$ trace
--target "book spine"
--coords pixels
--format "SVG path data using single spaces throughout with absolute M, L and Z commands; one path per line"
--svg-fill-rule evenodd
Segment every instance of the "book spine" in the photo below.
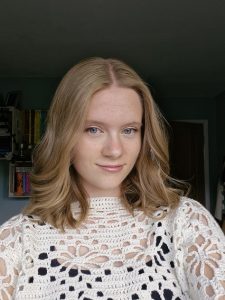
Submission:
M 30 166 L 16 166 L 15 171 L 15 195 L 18 196 L 22 196 L 30 193 L 30 173 L 32 169 L 32 167 Z
M 31 190 L 30 187 L 30 173 L 26 173 L 26 193 L 29 194 Z
M 40 121 L 41 121 L 40 119 L 41 115 L 39 110 L 36 110 L 35 112 L 34 127 L 34 143 L 35 145 L 39 143 L 40 141 L 40 129 L 41 131 L 40 125 L 41 127 Z
M 23 185 L 23 194 L 27 193 L 26 192 L 26 173 L 24 172 L 22 173 Z
M 19 196 L 23 195 L 23 173 L 21 172 L 16 172 L 15 175 L 15 180 L 16 178 L 15 183 L 16 186 L 15 191 L 15 195 Z

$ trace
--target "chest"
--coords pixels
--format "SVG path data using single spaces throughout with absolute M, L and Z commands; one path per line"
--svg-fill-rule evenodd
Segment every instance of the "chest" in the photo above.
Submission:
M 103 299 L 144 299 L 143 294 L 155 292 L 155 295 L 169 293 L 168 295 L 175 294 L 182 299 L 182 292 L 177 281 L 175 273 L 173 236 L 167 226 L 160 221 L 154 223 L 143 217 L 132 222 L 123 220 L 107 224 L 92 222 L 83 226 L 77 230 L 69 230 L 65 233 L 61 233 L 45 224 L 40 227 L 30 227 L 24 238 L 24 247 L 21 272 L 17 286 L 17 299 L 30 299 L 31 294 L 35 289 L 39 290 L 39 299 L 94 299 L 98 298 Z M 134 296 L 139 290 L 139 296 Z
M 167 265 L 173 267 L 172 261 L 174 254 L 173 234 L 171 228 L 167 224 L 160 221 L 154 222 L 140 214 L 139 218 L 128 220 L 121 219 L 120 222 L 112 222 L 108 224 L 101 222 L 90 222 L 76 229 L 67 230 L 65 233 L 60 232 L 47 224 L 40 226 L 27 228 L 23 241 L 23 262 L 22 264 L 24 271 L 35 268 L 39 266 L 48 268 L 51 267 L 56 269 L 61 266 L 88 269 L 96 269 L 104 267 L 109 267 L 117 268 L 133 266 L 141 262 L 146 263 L 151 263 L 152 267 L 159 267 Z

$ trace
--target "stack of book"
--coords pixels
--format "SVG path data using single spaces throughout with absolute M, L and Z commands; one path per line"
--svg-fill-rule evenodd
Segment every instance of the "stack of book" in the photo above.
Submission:
M 30 194 L 30 175 L 32 168 L 31 166 L 15 166 L 15 175 L 14 180 L 15 178 L 14 188 L 15 186 L 14 191 L 16 196 L 22 196 Z
M 20 116 L 19 120 L 21 131 L 21 138 L 17 140 L 16 146 L 16 150 L 13 154 L 13 157 L 9 166 L 9 197 L 29 197 L 31 192 L 30 181 L 30 177 L 32 170 L 32 151 L 35 145 L 36 145 L 40 142 L 45 130 L 46 124 L 46 119 L 47 111 L 43 110 L 19 110 Z
M 43 110 L 24 110 L 20 113 L 22 113 L 22 117 L 23 137 L 23 143 L 26 145 L 35 145 L 39 143 L 43 135 L 45 130 L 45 126 L 46 118 L 47 111 Z

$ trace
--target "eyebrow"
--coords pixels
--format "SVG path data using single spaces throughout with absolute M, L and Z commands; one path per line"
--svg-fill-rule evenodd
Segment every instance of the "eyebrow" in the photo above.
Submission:
M 88 124 L 94 124 L 102 126 L 108 125 L 104 122 L 93 120 L 86 120 L 85 124 L 87 125 Z M 141 124 L 143 123 L 134 121 L 132 122 L 133 121 L 123 124 L 123 126 L 140 126 L 140 127 L 143 125 Z

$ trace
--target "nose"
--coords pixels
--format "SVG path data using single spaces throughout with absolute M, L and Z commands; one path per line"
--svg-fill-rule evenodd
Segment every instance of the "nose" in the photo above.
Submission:
M 117 158 L 121 156 L 123 152 L 123 147 L 122 142 L 119 136 L 115 135 L 117 136 L 108 136 L 103 146 L 102 150 L 102 154 L 107 157 L 113 158 Z

